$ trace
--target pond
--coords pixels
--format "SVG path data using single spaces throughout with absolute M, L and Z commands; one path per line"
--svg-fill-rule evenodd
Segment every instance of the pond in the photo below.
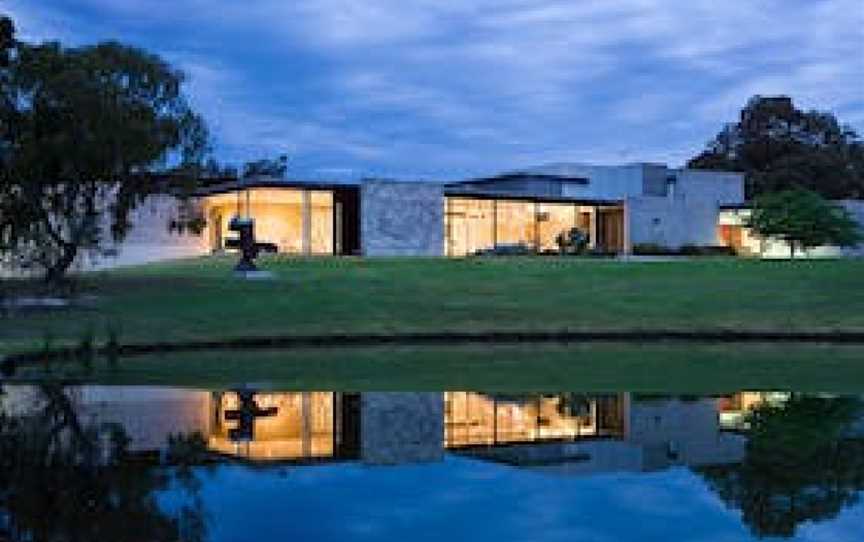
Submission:
M 197 540 L 201 541 L 322 540 L 487 540 L 491 541 L 616 540 L 861 540 L 864 516 L 864 408 L 862 397 L 747 390 L 715 396 L 615 393 L 368 392 L 294 391 L 249 387 L 213 390 L 134 386 L 68 386 L 45 384 L 4 386 L 0 404 L 0 540 Z

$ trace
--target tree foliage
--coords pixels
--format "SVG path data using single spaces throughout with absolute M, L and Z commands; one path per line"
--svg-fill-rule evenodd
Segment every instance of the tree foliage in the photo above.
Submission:
M 247 178 L 249 177 L 262 176 L 278 178 L 282 178 L 286 176 L 288 165 L 288 159 L 287 155 L 281 155 L 276 158 L 268 158 L 246 162 L 243 167 L 243 177 Z
M 796 247 L 804 249 L 825 245 L 853 246 L 861 240 L 858 224 L 844 208 L 826 201 L 819 194 L 799 188 L 762 195 L 755 200 L 754 207 L 746 225 L 762 236 L 782 239 L 790 245 L 790 256 L 794 259 Z
M 5 62 L 0 71 L 0 168 L 0 193 L 3 203 L 0 207 L 0 251 L 11 252 L 45 271 L 48 279 L 61 279 L 76 258 L 83 253 L 99 254 L 109 236 L 119 242 L 130 230 L 129 214 L 151 193 L 173 189 L 189 189 L 194 183 L 191 177 L 173 187 L 163 174 L 172 160 L 188 164 L 201 163 L 207 150 L 208 133 L 202 120 L 193 112 L 181 90 L 185 76 L 159 57 L 136 48 L 112 42 L 70 49 L 57 43 L 29 44 L 6 37 L 14 31 L 11 22 L 4 17 L 0 26 Z
M 840 124 L 833 114 L 819 111 L 802 111 L 796 108 L 790 98 L 755 96 L 749 100 L 737 123 L 728 125 L 707 145 L 706 149 L 687 163 L 689 168 L 740 171 L 746 174 L 747 195 L 752 198 L 766 193 L 800 187 L 814 191 L 829 199 L 864 199 L 864 142 L 852 128 Z
M 55 382 L 46 382 L 33 389 L 32 401 L 16 405 L 16 413 L 5 412 L 0 400 L 0 540 L 19 541 L 105 541 L 109 540 L 144 541 L 199 542 L 206 539 L 207 531 L 203 507 L 197 487 L 187 478 L 176 476 L 190 502 L 173 513 L 164 512 L 158 500 L 158 493 L 169 488 L 172 481 L 167 471 L 130 461 L 127 448 L 129 437 L 122 425 L 89 422 L 80 418 L 68 391 Z
M 741 510 L 744 521 L 757 536 L 793 537 L 798 525 L 806 521 L 818 521 L 833 518 L 842 510 L 857 503 L 864 488 L 864 440 L 852 433 L 853 425 L 863 412 L 860 399 L 794 396 L 784 405 L 763 405 L 755 409 L 749 417 L 750 428 L 745 460 L 739 464 L 707 467 L 698 469 L 710 487 L 728 504 Z

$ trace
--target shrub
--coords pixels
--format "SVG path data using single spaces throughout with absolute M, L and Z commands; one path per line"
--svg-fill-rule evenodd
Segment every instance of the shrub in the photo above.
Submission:
M 633 245 L 632 252 L 636 255 L 674 255 L 678 252 L 668 247 L 655 243 L 638 243 Z

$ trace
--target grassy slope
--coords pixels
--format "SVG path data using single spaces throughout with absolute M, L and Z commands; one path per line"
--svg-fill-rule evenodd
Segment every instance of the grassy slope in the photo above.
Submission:
M 110 368 L 101 360 L 94 363 L 94 372 L 84 377 L 108 384 L 155 384 L 218 388 L 248 384 L 286 390 L 452 390 L 469 389 L 511 391 L 623 391 L 709 393 L 747 389 L 861 393 L 864 389 L 864 347 L 807 345 L 790 349 L 769 345 L 728 346 L 724 345 L 659 345 L 643 346 L 601 345 L 579 346 L 527 346 L 367 349 L 332 349 L 286 352 L 227 352 L 186 354 L 168 357 L 152 356 L 121 361 L 116 368 Z M 81 377 L 80 366 L 72 364 L 53 371 Z M 30 370 L 31 377 L 40 375 Z
M 90 275 L 83 279 L 82 291 L 98 296 L 94 309 L 0 319 L 0 352 L 40 346 L 47 332 L 58 341 L 79 339 L 89 328 L 102 337 L 110 321 L 120 326 L 122 342 L 189 340 L 254 335 L 350 332 L 540 329 L 632 329 L 639 328 L 799 330 L 864 330 L 864 261 L 773 262 L 721 259 L 660 263 L 638 263 L 554 258 L 463 260 L 429 259 L 360 260 L 354 259 L 271 259 L 263 266 L 276 272 L 279 280 L 268 282 L 241 282 L 230 277 L 231 259 L 205 258 L 166 264 L 151 265 Z

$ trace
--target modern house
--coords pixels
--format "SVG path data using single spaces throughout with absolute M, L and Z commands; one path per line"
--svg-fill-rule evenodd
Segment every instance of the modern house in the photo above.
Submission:
M 274 244 L 280 253 L 385 256 L 408 255 L 431 256 L 462 256 L 505 244 L 520 244 L 539 252 L 557 250 L 556 236 L 576 226 L 588 234 L 590 248 L 617 253 L 630 253 L 634 244 L 649 243 L 673 247 L 717 244 L 720 208 L 744 203 L 743 175 L 732 173 L 672 169 L 654 163 L 619 166 L 596 166 L 561 164 L 452 183 L 367 179 L 349 184 L 263 178 L 255 178 L 212 184 L 198 191 L 198 205 L 207 225 L 202 236 L 168 234 L 166 225 L 177 203 L 170 196 L 152 198 L 131 217 L 137 227 L 118 250 L 118 263 L 131 263 L 224 250 L 230 218 L 237 215 L 254 217 L 257 240 Z
M 627 255 L 643 244 L 675 249 L 686 245 L 731 247 L 742 254 L 786 257 L 788 253 L 778 241 L 757 239 L 742 223 L 747 211 L 742 173 L 668 168 L 664 165 L 643 163 L 618 166 L 558 164 L 449 183 L 442 182 L 369 179 L 353 182 L 312 182 L 293 179 L 253 178 L 211 183 L 196 193 L 196 206 L 207 224 L 201 235 L 168 233 L 167 224 L 176 212 L 177 201 L 168 195 L 152 198 L 134 212 L 132 234 L 116 249 L 117 257 L 104 265 L 128 264 L 224 251 L 231 218 L 238 215 L 254 218 L 256 240 L 270 244 L 280 253 L 307 255 L 416 256 L 464 256 L 508 244 L 536 252 L 558 251 L 557 237 L 575 227 L 586 233 L 590 250 Z M 843 202 L 859 220 L 864 225 L 864 202 Z M 814 250 L 813 256 L 842 254 L 838 249 Z M 864 255 L 864 247 L 842 251 L 844 255 Z

